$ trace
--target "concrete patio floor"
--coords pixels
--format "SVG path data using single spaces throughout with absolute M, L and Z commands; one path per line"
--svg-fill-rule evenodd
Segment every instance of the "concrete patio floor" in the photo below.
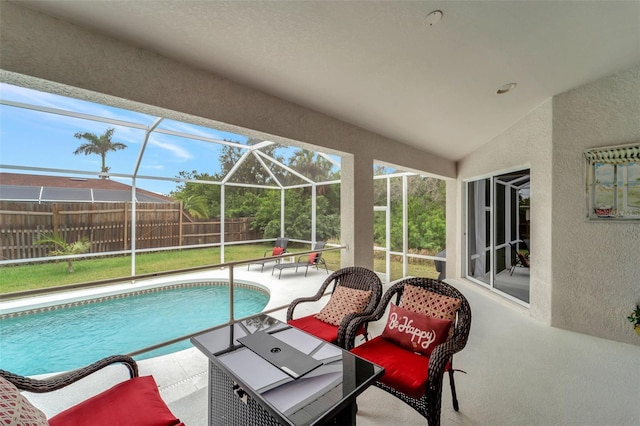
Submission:
M 469 282 L 448 279 L 470 302 L 473 315 L 471 332 L 467 347 L 453 358 L 455 367 L 468 373 L 455 373 L 460 410 L 456 413 L 452 408 L 450 390 L 446 381 L 443 392 L 442 425 L 640 425 L 640 346 L 625 344 L 550 327 L 530 318 L 525 309 Z M 188 426 L 206 425 L 207 407 L 207 358 L 193 347 L 176 353 L 139 362 L 141 375 L 153 375 L 158 383 L 162 396 L 174 413 Z M 234 279 L 256 282 L 269 288 L 271 296 L 267 309 L 288 304 L 293 298 L 314 293 L 327 275 L 324 270 L 310 270 L 306 279 L 303 272 L 283 271 L 282 278 L 271 276 L 270 266 L 261 274 L 257 265 L 248 273 L 246 266 L 234 269 Z M 410 425 L 424 425 L 427 421 L 401 401 L 372 386 L 358 398 L 358 424 L 376 426 L 395 424 Z M 52 395 L 26 395 L 49 416 L 124 378 L 124 369 L 114 366 Z M 218 270 L 193 274 L 193 278 L 228 276 L 228 271 Z M 380 333 L 384 324 L 377 324 L 370 327 L 374 335 Z M 271 314 L 284 320 L 285 310 Z M 319 306 L 309 306 L 306 312 L 313 312 Z

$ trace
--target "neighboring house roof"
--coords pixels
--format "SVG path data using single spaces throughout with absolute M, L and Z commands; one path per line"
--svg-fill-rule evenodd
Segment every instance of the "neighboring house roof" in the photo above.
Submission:
M 131 201 L 131 186 L 108 179 L 99 179 L 57 176 L 38 175 L 11 173 L 0 173 L 0 200 L 7 201 L 56 202 L 116 202 Z M 172 198 L 136 187 L 136 201 L 141 202 L 174 202 Z

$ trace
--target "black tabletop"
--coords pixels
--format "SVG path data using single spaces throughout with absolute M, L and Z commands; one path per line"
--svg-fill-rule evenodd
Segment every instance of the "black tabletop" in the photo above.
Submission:
M 333 345 L 266 315 L 258 315 L 193 337 L 190 341 L 218 367 L 227 372 L 248 394 L 254 398 L 275 417 L 284 423 L 297 426 L 319 424 L 335 415 L 354 401 L 356 396 L 362 392 L 384 372 L 382 368 Z M 238 340 L 248 335 L 267 333 L 279 343 L 276 350 L 292 350 L 289 359 L 300 361 L 297 357 L 309 357 L 322 363 L 297 378 L 286 365 L 280 365 L 272 359 L 242 345 Z

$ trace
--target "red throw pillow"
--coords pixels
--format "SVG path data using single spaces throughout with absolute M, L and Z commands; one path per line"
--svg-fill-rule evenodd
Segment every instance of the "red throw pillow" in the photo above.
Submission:
M 391 303 L 389 316 L 382 337 L 391 341 L 408 350 L 430 356 L 434 348 L 447 340 L 452 321 L 448 320 L 435 318 L 430 316 L 413 312 Z
M 309 264 L 313 264 L 315 261 L 318 255 L 318 253 L 312 253 L 309 255 L 308 262 Z
M 281 254 L 283 253 L 285 249 L 281 247 L 274 247 L 273 251 L 272 252 L 272 256 L 276 256 Z

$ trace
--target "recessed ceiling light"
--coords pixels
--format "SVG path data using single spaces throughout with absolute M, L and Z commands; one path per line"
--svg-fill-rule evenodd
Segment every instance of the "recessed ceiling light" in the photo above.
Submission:
M 444 13 L 440 10 L 434 10 L 427 15 L 424 20 L 424 25 L 428 27 L 431 27 L 438 23 L 442 18 Z
M 498 89 L 496 93 L 499 94 L 504 94 L 510 91 L 516 87 L 518 85 L 515 83 L 509 83 L 502 86 Z

